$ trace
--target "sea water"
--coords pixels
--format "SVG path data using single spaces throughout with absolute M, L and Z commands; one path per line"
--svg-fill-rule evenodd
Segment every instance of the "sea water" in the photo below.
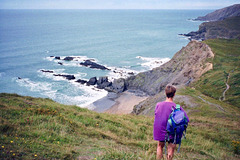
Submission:
M 73 75 L 78 79 L 83 79 L 87 80 L 93 77 L 108 76 L 110 80 L 122 77 L 127 77 L 131 72 L 135 74 L 157 67 L 166 62 L 179 50 L 190 41 L 186 38 L 177 34 L 198 30 L 199 22 L 188 20 L 208 13 L 212 10 L 0 10 L 0 92 L 11 93 L 15 93 L 28 96 L 50 98 L 58 102 L 65 104 L 72 104 L 84 107 L 88 106 L 93 102 L 107 95 L 107 91 L 98 89 L 94 86 L 88 86 L 77 83 L 76 80 L 67 80 L 63 77 L 55 76 L 51 73 L 43 72 L 41 70 L 50 70 L 57 74 L 69 74 Z M 88 59 L 91 59 L 99 64 L 104 65 L 112 70 L 107 70 L 91 69 L 78 64 Z M 61 60 L 67 56 L 75 57 L 73 61 L 67 61 Z M 58 56 L 62 59 L 58 60 L 51 56 Z

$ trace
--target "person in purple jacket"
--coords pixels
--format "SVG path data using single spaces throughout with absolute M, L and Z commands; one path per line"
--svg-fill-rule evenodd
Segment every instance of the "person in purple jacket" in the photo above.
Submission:
M 170 115 L 172 111 L 172 107 L 174 107 L 175 110 L 176 105 L 173 101 L 174 95 L 175 97 L 176 88 L 170 85 L 167 85 L 165 89 L 166 99 L 165 101 L 157 103 L 155 110 L 155 117 L 153 129 L 153 136 L 154 140 L 158 141 L 157 150 L 157 155 L 156 159 L 160 160 L 163 156 L 163 148 L 165 144 L 166 130 L 167 123 L 169 116 Z M 168 142 L 167 153 L 168 151 L 167 158 L 168 160 L 172 160 L 174 153 L 175 147 L 176 149 L 176 144 L 173 144 L 174 140 L 173 136 L 172 138 L 171 136 L 170 139 Z M 188 121 L 189 121 L 189 119 L 186 113 L 181 106 L 181 110 L 183 110 Z

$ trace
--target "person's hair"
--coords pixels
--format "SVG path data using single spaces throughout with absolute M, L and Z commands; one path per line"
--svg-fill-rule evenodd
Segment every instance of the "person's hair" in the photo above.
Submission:
M 176 90 L 177 89 L 173 86 L 169 85 L 167 85 L 165 89 L 166 96 L 169 98 L 173 98 L 175 94 Z

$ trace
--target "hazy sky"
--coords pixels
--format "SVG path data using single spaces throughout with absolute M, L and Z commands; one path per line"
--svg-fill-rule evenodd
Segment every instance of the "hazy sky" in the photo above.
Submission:
M 240 0 L 0 0 L 0 9 L 217 9 L 221 8 L 235 4 L 240 3 Z

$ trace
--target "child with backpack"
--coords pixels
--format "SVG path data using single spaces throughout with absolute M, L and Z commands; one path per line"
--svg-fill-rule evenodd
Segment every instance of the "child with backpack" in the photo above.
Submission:
M 186 113 L 180 105 L 176 105 L 173 101 L 174 95 L 175 97 L 176 88 L 170 85 L 167 85 L 165 89 L 166 99 L 165 101 L 157 103 L 155 110 L 155 117 L 153 129 L 153 136 L 154 140 L 158 141 L 157 150 L 157 158 L 158 160 L 162 158 L 163 156 L 163 148 L 165 145 L 165 152 L 166 150 L 166 142 L 168 142 L 167 153 L 167 158 L 168 160 L 172 160 L 176 146 L 176 144 L 179 144 L 179 150 L 180 148 L 182 135 L 184 135 L 184 131 L 186 134 L 186 130 L 189 120 L 189 119 Z

